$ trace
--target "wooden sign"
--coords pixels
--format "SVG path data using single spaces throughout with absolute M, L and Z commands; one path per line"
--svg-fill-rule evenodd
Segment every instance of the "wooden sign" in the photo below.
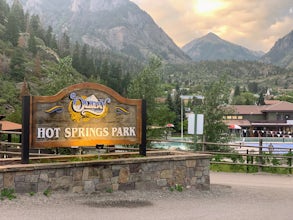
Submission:
M 131 144 L 142 144 L 142 100 L 132 99 L 128 99 L 121 96 L 113 90 L 100 84 L 92 83 L 82 83 L 67 87 L 54 96 L 35 96 L 31 97 L 31 130 L 30 147 L 35 148 L 68 147 L 75 146 L 93 146 L 100 145 Z

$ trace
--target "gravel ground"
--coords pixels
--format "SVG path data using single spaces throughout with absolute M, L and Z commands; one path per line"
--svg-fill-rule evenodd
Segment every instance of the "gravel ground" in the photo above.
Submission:
M 0 201 L 0 211 L 1 215 L 0 219 L 15 219 L 30 220 L 34 219 L 49 220 L 55 219 L 66 220 L 84 219 L 89 220 L 94 219 L 125 220 L 156 219 L 160 220 L 166 219 L 170 220 L 201 219 L 205 220 L 210 219 L 241 219 L 245 220 L 249 219 L 266 220 L 275 219 L 286 220 L 293 219 L 292 206 L 293 208 L 293 176 L 288 175 L 254 174 L 211 173 L 211 191 L 198 191 L 184 188 L 183 192 L 165 190 L 147 191 L 137 191 L 117 192 L 109 193 L 105 192 L 92 194 L 74 194 L 62 192 L 54 192 L 48 196 L 39 193 L 34 195 L 22 194 L 17 194 L 17 199 Z

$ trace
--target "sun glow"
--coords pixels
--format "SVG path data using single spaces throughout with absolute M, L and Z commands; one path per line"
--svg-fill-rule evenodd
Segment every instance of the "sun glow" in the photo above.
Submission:
M 222 1 L 220 0 L 195 0 L 194 7 L 195 12 L 199 13 L 200 14 L 209 14 L 213 13 L 213 12 L 223 8 L 227 5 Z

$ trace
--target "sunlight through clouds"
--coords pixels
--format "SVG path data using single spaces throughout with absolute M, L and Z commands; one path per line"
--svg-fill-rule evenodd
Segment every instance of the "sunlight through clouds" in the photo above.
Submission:
M 223 1 L 219 0 L 195 0 L 193 8 L 196 13 L 202 14 L 207 16 L 215 11 L 225 8 L 227 5 L 227 3 Z
M 223 39 L 248 48 L 254 50 L 261 50 L 266 53 L 274 44 L 277 40 L 283 37 L 293 29 L 293 1 L 291 0 L 208 0 L 159 0 L 161 1 L 149 0 L 131 0 L 148 13 L 154 20 L 174 41 L 180 47 L 181 47 L 196 38 L 202 37 L 209 32 L 213 32 Z

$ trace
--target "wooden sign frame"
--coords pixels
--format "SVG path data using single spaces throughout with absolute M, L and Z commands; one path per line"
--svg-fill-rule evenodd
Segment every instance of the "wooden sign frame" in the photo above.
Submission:
M 110 88 L 100 84 L 87 82 L 70 86 L 65 88 L 55 95 L 51 96 L 23 96 L 23 148 L 27 150 L 23 150 L 23 162 L 26 162 L 28 148 L 48 148 L 80 146 L 112 145 L 119 144 L 123 145 L 134 144 L 140 144 L 140 154 L 146 155 L 146 108 L 145 101 L 138 99 L 129 99 L 125 98 Z

